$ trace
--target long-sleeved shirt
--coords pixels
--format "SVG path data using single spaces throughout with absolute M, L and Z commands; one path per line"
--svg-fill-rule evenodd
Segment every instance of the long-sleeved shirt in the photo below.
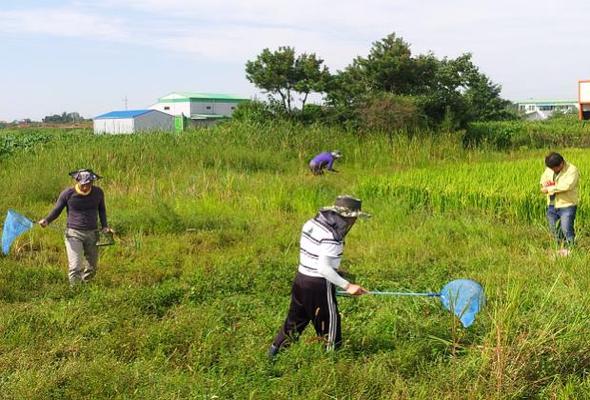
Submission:
M 317 165 L 323 168 L 324 167 L 331 171 L 333 170 L 333 164 L 335 159 L 331 152 L 322 152 L 314 157 L 309 163 Z
M 72 229 L 85 230 L 93 230 L 97 229 L 97 216 L 99 216 L 103 228 L 108 226 L 107 221 L 104 194 L 101 188 L 93 186 L 90 193 L 86 195 L 82 195 L 76 192 L 75 188 L 69 188 L 64 190 L 60 195 L 56 203 L 54 208 L 45 219 L 49 224 L 60 215 L 65 207 L 67 210 L 67 227 Z
M 315 218 L 311 219 L 304 224 L 301 235 L 300 244 L 300 261 L 298 271 L 305 275 L 315 277 L 322 277 L 337 286 L 346 289 L 349 283 L 348 281 L 339 275 L 337 271 L 340 264 L 344 245 L 342 232 L 340 232 L 332 226 L 328 220 L 320 214 Z
M 541 188 L 549 181 L 554 182 L 554 185 L 546 186 L 548 190 L 547 195 L 547 205 L 553 204 L 557 208 L 562 208 L 577 205 L 579 201 L 579 170 L 572 164 L 564 161 L 564 168 L 557 174 L 550 168 L 546 168 L 540 179 Z

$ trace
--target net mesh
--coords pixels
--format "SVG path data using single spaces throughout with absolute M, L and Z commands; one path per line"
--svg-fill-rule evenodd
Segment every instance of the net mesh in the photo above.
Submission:
M 463 279 L 458 279 L 447 283 L 440 292 L 442 305 L 448 310 L 453 312 L 459 319 L 464 327 L 468 327 L 473 324 L 476 315 L 485 304 L 485 297 L 483 289 L 481 285 L 473 280 Z
M 24 233 L 33 227 L 33 222 L 29 220 L 29 219 L 13 210 L 8 210 L 6 218 L 4 223 L 2 237 L 2 250 L 3 254 L 8 255 L 9 251 L 12 244 L 18 236 Z

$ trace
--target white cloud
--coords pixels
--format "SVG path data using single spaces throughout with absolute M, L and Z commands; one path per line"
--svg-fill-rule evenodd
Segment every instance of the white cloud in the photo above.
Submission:
M 411 43 L 415 54 L 433 50 L 437 56 L 455 56 L 468 51 L 473 53 L 476 63 L 495 81 L 499 80 L 510 93 L 528 92 L 524 82 L 533 76 L 538 80 L 545 76 L 560 82 L 555 92 L 577 78 L 578 71 L 590 65 L 589 58 L 581 49 L 585 48 L 586 20 L 590 10 L 590 3 L 586 0 L 571 0 L 567 3 L 558 3 L 553 0 L 538 0 L 532 3 L 509 0 L 484 1 L 462 0 L 339 0 L 219 0 L 215 2 L 200 0 L 64 0 L 62 6 L 52 8 L 15 6 L 12 10 L 0 11 L 0 32 L 13 35 L 23 34 L 50 35 L 120 43 L 151 48 L 156 51 L 181 53 L 212 64 L 219 62 L 242 64 L 256 56 L 263 48 L 276 48 L 282 45 L 294 46 L 298 51 L 316 52 L 332 70 L 344 68 L 355 56 L 367 54 L 373 42 L 394 31 Z M 556 71 L 568 71 L 568 77 L 556 76 Z
M 408 0 L 394 2 L 375 0 L 368 0 L 363 2 L 350 0 L 329 1 L 305 0 L 296 1 L 276 0 L 221 0 L 214 2 L 199 0 L 171 0 L 165 1 L 143 0 L 107 0 L 99 3 L 88 1 L 78 2 L 98 9 L 137 10 L 151 14 L 164 15 L 176 18 L 189 18 L 198 21 L 221 22 L 229 25 L 233 24 L 286 27 L 308 29 L 315 27 L 318 31 L 329 30 L 333 27 L 345 27 L 349 30 L 362 29 L 390 23 L 395 13 L 404 9 L 404 3 L 411 4 Z
M 265 47 L 274 48 L 283 45 L 295 46 L 299 51 L 316 52 L 335 68 L 342 68 L 355 56 L 359 48 L 367 49 L 370 42 L 343 30 L 333 28 L 325 33 L 323 24 L 303 24 L 296 20 L 306 16 L 301 12 L 290 18 L 294 23 L 285 22 L 291 11 L 274 7 L 265 7 L 271 3 L 259 0 L 245 6 L 241 2 L 229 1 L 230 7 L 224 8 L 225 12 L 219 12 L 210 7 L 204 10 L 193 3 L 179 0 L 171 0 L 170 4 L 158 2 L 129 0 L 118 3 L 118 10 L 128 10 L 113 16 L 108 1 L 98 6 L 80 1 L 69 7 L 47 9 L 43 8 L 4 11 L 0 12 L 0 31 L 15 34 L 25 33 L 66 37 L 79 37 L 101 41 L 111 41 L 153 47 L 162 50 L 174 51 L 218 61 L 243 63 L 257 54 Z M 138 17 L 137 12 L 148 13 Z M 294 10 L 299 8 L 290 6 Z
M 6 11 L 0 11 L 0 31 L 8 33 L 21 33 L 44 34 L 69 37 L 83 37 L 100 38 L 104 40 L 125 40 L 129 37 L 129 33 L 123 28 L 124 24 L 122 20 L 118 18 L 114 19 L 106 19 L 99 16 L 78 11 L 67 8 L 55 9 L 42 9 L 37 9 Z
M 153 43 L 162 48 L 191 53 L 213 59 L 228 61 L 236 61 L 244 62 L 255 57 L 265 47 L 273 49 L 283 45 L 290 45 L 295 47 L 298 51 L 315 52 L 336 67 L 340 68 L 346 65 L 350 60 L 349 55 L 355 53 L 358 49 L 358 43 L 343 41 L 332 42 L 329 38 L 311 31 L 301 31 L 290 28 L 281 28 L 267 27 L 261 28 L 237 27 L 230 31 L 223 28 L 194 28 L 156 39 Z

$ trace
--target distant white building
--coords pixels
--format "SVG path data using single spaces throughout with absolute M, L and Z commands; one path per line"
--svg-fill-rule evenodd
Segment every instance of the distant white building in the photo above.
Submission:
M 521 112 L 527 120 L 543 120 L 549 118 L 554 112 L 578 112 L 579 108 L 579 104 L 577 100 L 538 100 L 528 99 L 530 100 L 519 101 L 515 103 L 519 112 Z
M 201 93 L 189 92 L 173 92 L 163 97 L 159 98 L 157 103 L 151 106 L 150 109 L 158 110 L 165 113 L 175 116 L 182 115 L 190 120 L 195 124 L 200 124 L 209 125 L 221 119 L 230 118 L 237 105 L 250 99 L 224 94 Z
M 140 110 L 136 110 L 114 111 L 104 114 L 98 116 L 93 119 L 94 131 L 95 134 L 129 134 L 137 132 L 160 131 L 170 131 L 174 130 L 174 116 L 157 110 L 149 109 L 144 109 Z

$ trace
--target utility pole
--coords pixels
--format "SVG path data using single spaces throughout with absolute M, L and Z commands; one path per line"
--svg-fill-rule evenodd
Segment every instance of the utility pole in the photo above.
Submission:
M 127 110 L 128 110 L 128 99 L 126 95 L 125 96 L 123 100 L 124 104 L 124 109 Z

